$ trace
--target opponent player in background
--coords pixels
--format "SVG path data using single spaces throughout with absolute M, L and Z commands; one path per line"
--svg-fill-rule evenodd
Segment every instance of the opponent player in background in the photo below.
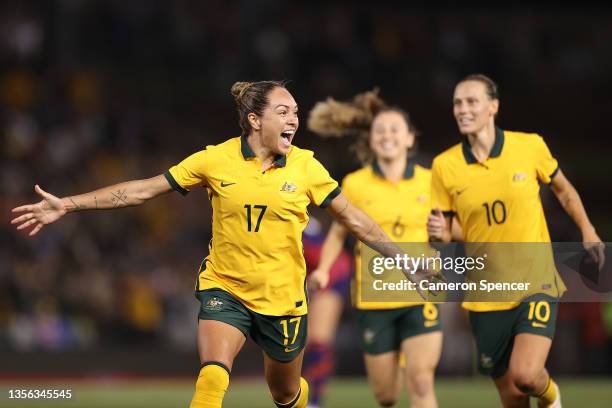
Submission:
M 448 242 L 452 225 L 457 218 L 463 226 L 465 243 L 507 242 L 548 243 L 550 239 L 539 194 L 539 181 L 549 184 L 565 210 L 580 228 L 585 246 L 599 262 L 603 262 L 602 243 L 590 222 L 577 192 L 561 171 L 543 139 L 539 135 L 505 130 L 496 127 L 495 119 L 499 109 L 498 88 L 492 79 L 480 74 L 473 74 L 456 84 L 453 99 L 453 113 L 464 140 L 437 156 L 433 161 L 432 192 L 432 203 L 437 212 L 428 219 L 428 231 L 432 239 Z M 538 293 L 523 302 L 464 302 L 464 307 L 469 310 L 470 321 L 476 341 L 480 372 L 493 377 L 504 407 L 529 407 L 529 397 L 537 398 L 539 407 L 561 407 L 559 388 L 544 367 L 552 342 L 558 305 L 556 301 L 566 288 L 554 269 L 550 274 L 551 284 L 538 286 Z
M 310 386 L 309 408 L 323 407 L 325 390 L 335 368 L 334 342 L 343 309 L 349 297 L 350 283 L 352 272 L 352 262 L 350 253 L 344 248 L 331 268 L 329 283 L 325 288 L 311 288 L 309 299 L 308 339 L 304 359 L 303 374 Z M 322 225 L 315 217 L 311 216 L 309 223 L 304 231 L 303 237 L 304 255 L 308 274 L 315 270 L 319 263 L 321 251 L 325 235 Z
M 321 135 L 347 136 L 352 135 L 357 137 L 353 148 L 364 167 L 347 175 L 342 184 L 343 192 L 352 203 L 367 213 L 397 242 L 428 242 L 426 226 L 430 205 L 430 171 L 416 164 L 413 159 L 416 149 L 416 130 L 407 112 L 395 107 L 389 107 L 378 97 L 377 92 L 367 92 L 356 96 L 351 103 L 338 102 L 332 99 L 317 104 L 310 114 L 308 125 L 311 130 Z M 437 402 L 434 390 L 434 372 L 440 358 L 442 343 L 442 333 L 438 306 L 416 298 L 401 302 L 369 302 L 362 299 L 361 287 L 360 244 L 356 249 L 353 302 L 357 310 L 357 321 L 368 379 L 377 402 L 382 406 L 394 406 L 405 383 L 408 390 L 412 408 L 437 407 Z M 330 269 L 343 247 L 348 231 L 342 223 L 334 222 L 329 231 L 322 250 L 319 266 L 309 277 L 310 281 L 322 287 L 327 285 Z M 405 367 L 400 366 L 400 355 L 405 359 Z
M 36 235 L 45 225 L 56 221 L 69 212 L 94 209 L 109 209 L 139 205 L 157 196 L 175 190 L 183 194 L 201 186 L 208 190 L 213 210 L 213 238 L 209 247 L 209 255 L 200 266 L 196 287 L 196 296 L 201 302 L 198 327 L 198 348 L 202 365 L 190 407 L 195 408 L 220 408 L 227 388 L 234 359 L 250 335 L 263 351 L 265 377 L 274 401 L 279 407 L 305 407 L 308 399 L 308 383 L 300 376 L 307 326 L 306 273 L 301 241 L 302 233 L 308 222 L 307 205 L 311 203 L 327 209 L 335 218 L 376 251 L 390 257 L 404 254 L 368 216 L 350 204 L 323 166 L 314 158 L 312 152 L 298 148 L 292 143 L 299 125 L 296 101 L 281 81 L 237 82 L 232 87 L 243 135 L 191 155 L 164 173 L 152 178 L 125 182 L 80 195 L 59 198 L 44 191 L 37 185 L 35 189 L 43 201 L 14 208 L 13 212 L 24 213 L 11 221 L 21 229 L 34 226 L 29 235 Z M 416 282 L 427 277 L 426 271 L 409 276 Z

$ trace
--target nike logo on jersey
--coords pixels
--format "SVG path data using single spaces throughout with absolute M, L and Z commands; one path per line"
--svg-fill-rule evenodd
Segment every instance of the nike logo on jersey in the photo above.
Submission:
M 236 182 L 224 183 L 226 182 L 221 182 L 220 186 L 223 187 L 231 186 L 232 185 L 237 184 Z
M 544 324 L 536 322 L 532 322 L 532 326 L 538 328 L 545 328 L 548 327 Z
M 292 352 L 298 349 L 299 347 L 300 346 L 290 349 L 286 347 L 284 351 L 287 353 Z
M 458 196 L 462 194 L 465 190 L 467 190 L 468 187 L 465 187 L 461 189 L 456 191 L 456 195 Z

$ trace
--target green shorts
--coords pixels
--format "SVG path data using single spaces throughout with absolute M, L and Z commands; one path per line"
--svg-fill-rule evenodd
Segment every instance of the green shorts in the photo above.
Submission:
M 365 353 L 374 355 L 399 350 L 403 340 L 410 337 L 425 333 L 433 332 L 441 330 L 439 310 L 437 305 L 429 303 L 423 305 L 411 306 L 397 309 L 379 310 L 356 310 L 357 325 L 360 335 L 362 349 Z
M 512 310 L 484 312 L 468 312 L 472 329 L 476 342 L 477 354 L 479 371 L 483 374 L 496 378 L 503 376 L 508 368 L 513 347 L 515 336 L 520 333 L 532 333 L 553 339 L 554 335 L 558 305 L 554 298 L 543 295 L 535 295 L 530 298 L 526 299 L 517 307 Z
M 250 336 L 261 348 L 267 355 L 276 360 L 283 362 L 293 361 L 305 347 L 307 334 L 307 315 L 299 316 L 271 316 L 259 314 L 248 309 L 236 298 L 222 289 L 209 289 L 201 291 L 196 291 L 195 295 L 201 304 L 199 315 L 199 320 L 212 320 L 224 322 L 238 329 L 246 336 Z

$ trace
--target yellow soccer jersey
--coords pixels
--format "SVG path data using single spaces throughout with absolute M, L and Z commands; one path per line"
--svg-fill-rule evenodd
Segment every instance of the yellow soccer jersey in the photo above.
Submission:
M 303 231 L 309 220 L 307 206 L 311 203 L 325 208 L 340 192 L 337 182 L 331 178 L 328 172 L 313 156 L 313 152 L 293 146 L 287 156 L 278 156 L 271 168 L 262 173 L 261 164 L 244 136 L 234 138 L 196 153 L 171 168 L 165 174 L 173 188 L 184 194 L 195 187 L 202 186 L 207 187 L 213 208 L 212 235 L 209 253 L 199 273 L 196 290 L 220 288 L 233 295 L 252 311 L 270 316 L 301 315 L 307 313 L 305 286 L 306 270 L 301 239 Z
M 386 179 L 376 161 L 370 165 L 347 175 L 343 181 L 342 186 L 343 193 L 351 203 L 369 215 L 389 236 L 395 242 L 428 242 L 428 235 L 426 229 L 427 218 L 430 208 L 430 195 L 431 171 L 408 161 L 403 179 L 398 183 L 394 183 Z M 356 246 L 355 278 L 353 282 L 353 304 L 360 309 L 391 309 L 424 303 L 417 293 L 409 297 L 410 302 L 382 302 L 364 301 L 361 286 L 362 281 L 360 255 L 362 243 L 358 242 Z
M 540 135 L 496 129 L 495 142 L 489 157 L 483 163 L 476 161 L 467 139 L 442 153 L 434 159 L 432 169 L 432 208 L 439 208 L 447 215 L 451 214 L 457 217 L 463 229 L 465 243 L 549 243 L 550 238 L 539 193 L 539 181 L 550 183 L 558 169 L 558 164 Z M 539 260 L 539 271 L 532 270 L 550 283 L 538 282 L 540 286 L 536 292 L 559 296 L 566 290 L 554 266 L 552 256 L 545 261 Z M 479 311 L 506 310 L 516 306 L 518 302 L 481 302 L 477 303 L 465 302 L 464 307 L 470 310 Z M 501 275 L 514 273 L 511 266 L 504 268 L 499 268 L 495 271 Z

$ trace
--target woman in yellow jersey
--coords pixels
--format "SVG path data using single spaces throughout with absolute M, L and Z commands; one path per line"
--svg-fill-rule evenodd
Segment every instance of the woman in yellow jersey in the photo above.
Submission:
M 44 191 L 37 185 L 34 190 L 42 197 L 42 201 L 13 209 L 19 216 L 11 221 L 21 229 L 33 226 L 29 236 L 37 234 L 44 226 L 54 222 L 69 212 L 93 209 L 110 209 L 137 205 L 174 189 L 184 194 L 200 186 L 208 190 L 213 209 L 213 234 L 208 255 L 199 268 L 195 294 L 201 303 L 198 332 L 198 348 L 202 365 L 191 403 L 192 408 L 221 406 L 228 384 L 233 362 L 249 334 L 263 350 L 265 376 L 274 402 L 281 407 L 306 407 L 309 386 L 300 376 L 307 324 L 305 283 L 306 273 L 301 241 L 302 232 L 308 221 L 307 205 L 311 203 L 328 209 L 334 217 L 375 250 L 389 256 L 404 254 L 369 217 L 351 205 L 340 191 L 337 184 L 310 151 L 298 148 L 292 144 L 299 125 L 296 102 L 284 83 L 275 81 L 252 82 L 238 82 L 232 87 L 243 135 L 193 154 L 163 174 L 148 179 L 129 181 L 79 195 L 59 198 Z M 428 273 L 407 275 L 415 281 L 425 278 Z
M 581 230 L 584 244 L 595 258 L 602 262 L 602 243 L 590 222 L 577 192 L 559 169 L 557 163 L 542 138 L 536 134 L 506 131 L 496 127 L 495 120 L 499 107 L 497 86 L 491 79 L 481 74 L 473 74 L 460 81 L 455 87 L 453 99 L 453 112 L 460 132 L 464 137 L 463 142 L 452 147 L 434 158 L 432 173 L 432 204 L 436 211 L 427 221 L 430 238 L 447 242 L 450 238 L 450 229 L 456 218 L 462 224 L 465 243 L 526 243 L 549 243 L 550 239 L 539 194 L 539 181 L 549 184 L 564 208 Z M 559 388 L 550 377 L 545 367 L 554 332 L 558 299 L 565 289 L 553 263 L 548 279 L 552 282 L 540 285 L 523 301 L 464 302 L 464 307 L 469 310 L 470 320 L 476 341 L 480 371 L 493 377 L 504 407 L 529 407 L 529 397 L 537 398 L 539 407 L 561 407 Z M 543 271 L 531 269 L 525 279 L 530 281 Z M 509 272 L 516 276 L 525 271 L 514 269 Z M 503 275 L 509 271 L 496 270 Z
M 309 128 L 318 134 L 342 136 L 351 135 L 358 136 L 353 147 L 364 167 L 347 175 L 342 184 L 343 192 L 351 202 L 369 215 L 397 242 L 428 242 L 426 224 L 430 206 L 430 171 L 414 163 L 413 158 L 416 146 L 416 130 L 407 113 L 401 109 L 387 106 L 375 92 L 367 92 L 356 96 L 350 104 L 329 99 L 316 105 L 309 117 Z M 369 383 L 379 404 L 383 406 L 394 405 L 405 383 L 413 407 L 436 407 L 437 403 L 434 391 L 434 372 L 441 354 L 442 336 L 438 306 L 418 299 L 407 302 L 364 301 L 362 294 L 360 257 L 356 256 L 353 302 L 357 310 L 357 320 Z M 341 223 L 333 222 L 324 244 L 318 268 L 309 277 L 311 283 L 324 287 L 328 282 L 330 268 L 343 247 L 348 231 Z M 399 364 L 401 355 L 405 360 L 405 368 Z M 316 325 L 317 316 L 311 316 L 312 324 Z

